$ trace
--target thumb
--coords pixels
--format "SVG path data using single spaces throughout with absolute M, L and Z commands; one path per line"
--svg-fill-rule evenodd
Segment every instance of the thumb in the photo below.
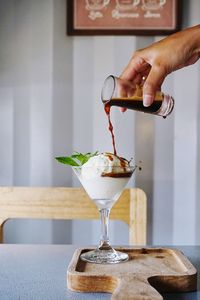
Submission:
M 147 107 L 151 105 L 155 99 L 156 91 L 159 90 L 159 89 L 163 82 L 167 74 L 164 69 L 165 68 L 157 67 L 152 67 L 145 82 L 143 86 L 143 105 Z

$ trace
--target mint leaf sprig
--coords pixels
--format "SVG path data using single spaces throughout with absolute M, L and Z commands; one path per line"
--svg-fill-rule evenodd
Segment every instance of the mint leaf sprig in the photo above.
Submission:
M 89 152 L 84 154 L 75 151 L 71 156 L 59 157 L 54 158 L 58 161 L 58 162 L 72 166 L 81 166 L 87 162 L 91 157 L 98 155 L 98 151 L 97 151 L 93 153 Z

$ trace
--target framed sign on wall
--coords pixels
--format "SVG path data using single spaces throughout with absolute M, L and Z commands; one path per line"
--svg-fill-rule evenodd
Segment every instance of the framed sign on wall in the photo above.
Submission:
M 180 0 L 67 0 L 67 31 L 68 35 L 166 35 L 174 32 L 180 29 L 181 12 L 180 9 Z

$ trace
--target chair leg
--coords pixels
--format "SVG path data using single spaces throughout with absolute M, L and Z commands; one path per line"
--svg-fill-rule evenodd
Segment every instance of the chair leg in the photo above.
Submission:
M 5 222 L 5 220 L 4 219 L 0 219 L 0 244 L 3 243 L 3 226 Z

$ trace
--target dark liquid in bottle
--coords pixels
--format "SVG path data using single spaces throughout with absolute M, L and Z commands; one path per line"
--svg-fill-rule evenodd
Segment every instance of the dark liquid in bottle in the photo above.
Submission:
M 155 100 L 151 105 L 147 107 L 143 106 L 143 100 L 141 99 L 123 98 L 112 98 L 111 100 L 105 103 L 105 112 L 107 108 L 107 107 L 114 106 L 116 106 L 134 110 L 153 114 L 157 112 L 160 108 L 162 105 L 162 100 Z

